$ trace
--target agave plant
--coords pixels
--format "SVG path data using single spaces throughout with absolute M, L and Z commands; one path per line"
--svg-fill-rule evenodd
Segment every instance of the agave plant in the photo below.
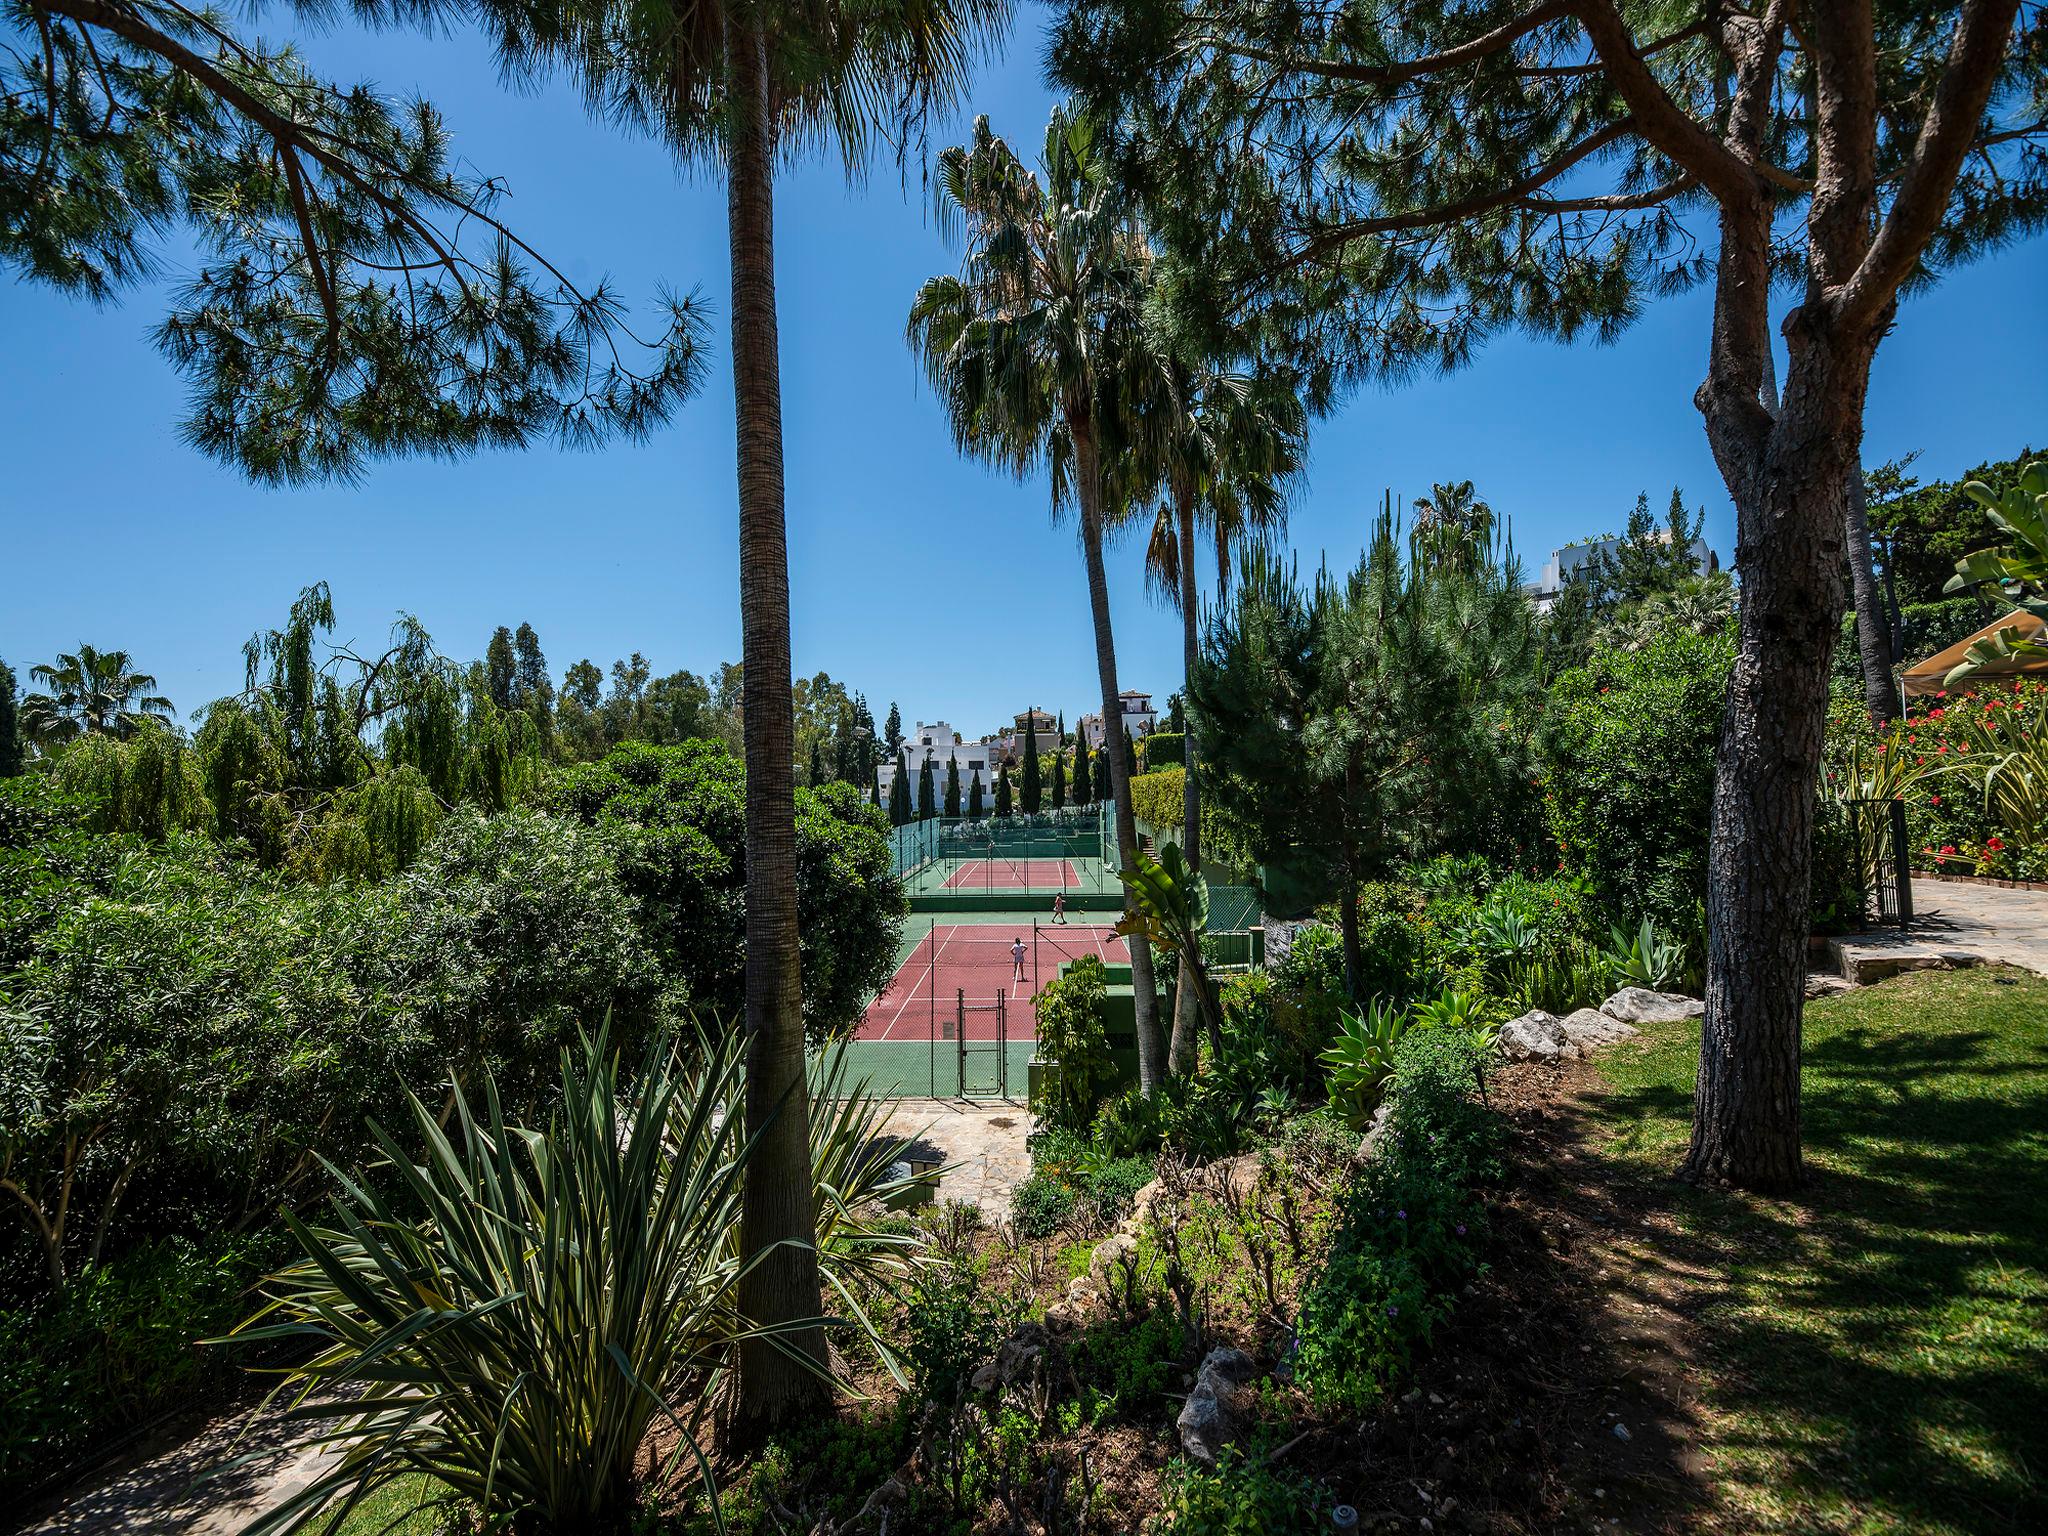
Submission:
M 1484 999 L 1481 993 L 1446 990 L 1438 998 L 1417 1003 L 1413 1011 L 1414 1027 L 1449 1031 L 1469 1036 L 1482 1050 L 1491 1045 L 1497 1026 L 1484 1017 Z
M 629 1087 L 602 1037 L 562 1060 L 560 1109 L 544 1132 L 507 1125 L 494 1085 L 486 1080 L 481 1118 L 458 1090 L 452 1136 L 418 1100 L 410 1101 L 412 1151 L 380 1126 L 371 1130 L 385 1160 L 369 1179 L 331 1170 L 338 1184 L 326 1226 L 285 1218 L 305 1257 L 272 1279 L 269 1303 L 234 1336 L 310 1344 L 312 1357 L 282 1373 L 295 1400 L 286 1417 L 318 1426 L 315 1441 L 337 1454 L 323 1473 L 249 1528 L 256 1536 L 334 1520 L 395 1479 L 420 1473 L 489 1522 L 553 1531 L 608 1528 L 631 1513 L 636 1454 L 657 1422 L 678 1432 L 663 1478 L 690 1462 L 710 1481 L 699 1432 L 738 1343 L 761 1334 L 738 1310 L 740 1185 L 758 1142 L 741 1137 L 743 1075 L 737 1038 L 660 1043 Z M 876 1147 L 876 1104 L 859 1088 L 820 1113 L 811 1139 L 823 1268 L 843 1299 L 905 1260 L 907 1239 L 866 1230 L 861 1213 L 888 1188 L 889 1146 Z
M 1685 947 L 1662 938 L 1649 916 L 1644 915 L 1634 936 L 1617 925 L 1611 927 L 1610 944 L 1603 956 L 1610 977 L 1616 984 L 1663 991 L 1675 986 L 1684 973 Z
M 1388 999 L 1375 997 L 1361 1013 L 1342 1012 L 1335 1041 L 1319 1055 L 1327 1071 L 1330 1102 L 1354 1129 L 1362 1130 L 1368 1124 L 1393 1074 L 1396 1054 L 1410 1023 L 1406 1011 Z

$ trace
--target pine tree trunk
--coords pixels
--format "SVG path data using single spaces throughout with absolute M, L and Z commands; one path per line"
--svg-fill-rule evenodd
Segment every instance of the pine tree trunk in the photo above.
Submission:
M 742 712 L 746 782 L 746 1132 L 761 1139 L 745 1176 L 742 1217 L 742 1253 L 765 1254 L 740 1281 L 739 1308 L 752 1323 L 770 1328 L 822 1317 L 810 1162 L 799 956 L 794 813 L 794 732 L 773 232 L 772 147 L 764 40 L 756 24 L 739 29 L 730 40 L 732 123 L 728 168 L 732 303 L 731 326 L 738 449 L 739 539 L 744 678 Z M 791 1356 L 807 1356 L 821 1369 L 827 1359 L 822 1327 L 814 1326 L 745 1344 L 740 1361 L 740 1420 L 751 1427 L 767 1427 L 822 1408 L 830 1399 L 824 1376 Z
M 1900 717 L 1899 695 L 1891 670 L 1891 644 L 1889 628 L 1875 576 L 1863 478 L 1859 471 L 1851 475 L 1845 498 L 1845 523 L 1861 672 L 1864 685 L 1866 710 L 1873 725 L 1885 725 Z
M 1687 1177 L 1768 1192 L 1789 1190 L 1801 1180 L 1801 1020 L 1808 955 L 1812 826 L 1824 738 L 1831 655 L 1842 610 L 1841 580 L 1850 479 L 1857 471 L 1869 348 L 1858 358 L 1828 357 L 1829 338 L 1797 334 L 1780 416 L 1760 431 L 1720 418 L 1707 400 L 1708 430 L 1738 512 L 1738 568 L 1742 582 L 1737 654 L 1718 751 L 1709 862 L 1707 987 L 1691 1144 L 1681 1171 Z
M 1103 709 L 1104 734 L 1119 853 L 1124 868 L 1135 868 L 1138 846 L 1123 728 L 1103 551 L 1100 468 L 1096 446 L 1087 423 L 1070 423 L 1075 455 L 1075 475 Z M 1135 1020 L 1141 1091 L 1150 1098 L 1163 1078 L 1157 1019 L 1156 979 L 1150 948 L 1140 936 L 1127 941 L 1132 963 Z M 1124 900 L 1127 916 L 1134 910 L 1128 892 Z
M 1198 656 L 1198 591 L 1193 564 L 1195 553 L 1195 500 L 1190 487 L 1176 487 L 1178 521 L 1180 593 L 1184 659 L 1184 688 L 1196 667 Z M 1193 968 L 1186 959 L 1181 960 L 1168 1066 L 1176 1074 L 1190 1073 L 1196 1065 L 1195 1033 L 1198 1019 Z M 1184 722 L 1183 742 L 1184 774 L 1182 850 L 1191 871 L 1199 871 L 1199 801 L 1196 781 L 1197 741 L 1191 717 Z

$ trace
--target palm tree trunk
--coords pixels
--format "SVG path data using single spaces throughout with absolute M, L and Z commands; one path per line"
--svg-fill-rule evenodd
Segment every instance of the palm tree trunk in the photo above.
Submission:
M 1886 725 L 1900 717 L 1899 694 L 1891 670 L 1891 644 L 1889 628 L 1874 573 L 1871 538 L 1863 477 L 1859 470 L 1850 476 L 1845 504 L 1845 523 L 1861 673 L 1864 685 L 1866 710 L 1873 725 Z
M 1195 498 L 1189 485 L 1175 487 L 1178 520 L 1180 604 L 1183 627 L 1184 681 L 1191 678 L 1198 659 L 1198 591 L 1193 564 L 1196 545 Z M 1180 963 L 1175 1013 L 1168 1056 L 1168 1069 L 1177 1074 L 1191 1073 L 1196 1064 L 1195 1030 L 1197 1018 L 1202 1012 L 1196 1000 L 1196 975 L 1185 957 Z M 1185 721 L 1183 738 L 1184 774 L 1182 850 L 1191 871 L 1199 871 L 1199 801 L 1196 781 L 1197 741 L 1191 716 Z M 1220 1039 L 1211 1038 L 1212 1050 L 1220 1050 Z M 1212 1037 L 1216 1034 L 1215 1024 L 1211 1021 Z
M 1103 536 L 1098 453 L 1087 423 L 1070 423 L 1075 459 L 1075 479 L 1103 705 L 1104 750 L 1108 755 L 1112 797 L 1120 858 L 1124 868 L 1134 868 L 1138 849 L 1127 761 L 1102 545 Z M 1157 1024 L 1156 980 L 1149 945 L 1135 935 L 1129 940 L 1134 988 L 1134 1008 L 1141 1091 L 1150 1098 L 1163 1080 Z M 1124 912 L 1129 916 L 1135 910 L 1127 892 Z
M 732 276 L 731 326 L 738 452 L 739 539 L 744 678 L 741 707 L 746 784 L 745 1026 L 747 1031 L 745 1127 L 761 1143 L 743 1184 L 742 1251 L 760 1258 L 740 1281 L 740 1310 L 757 1327 L 785 1326 L 822 1315 L 810 1162 L 799 957 L 794 814 L 794 743 L 776 301 L 774 284 L 772 153 L 764 40 L 756 21 L 741 28 L 730 46 L 729 236 Z M 823 1328 L 814 1326 L 746 1343 L 741 1354 L 739 1415 L 744 1424 L 765 1427 L 817 1409 L 827 1402 Z

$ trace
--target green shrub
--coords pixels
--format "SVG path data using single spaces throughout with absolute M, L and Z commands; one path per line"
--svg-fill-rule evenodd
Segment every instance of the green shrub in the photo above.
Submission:
M 1337 1037 L 1321 1058 L 1327 1073 L 1330 1106 L 1355 1130 L 1363 1131 L 1378 1106 L 1386 1086 L 1392 1078 L 1397 1051 L 1410 1022 L 1407 1011 L 1391 1001 L 1376 997 L 1361 1012 L 1343 1014 Z
M 1096 1423 L 1111 1415 L 1124 1418 L 1151 1417 L 1166 1405 L 1166 1394 L 1179 1389 L 1188 1343 L 1182 1324 L 1169 1306 L 1150 1307 L 1130 1319 L 1108 1318 L 1089 1328 L 1070 1345 L 1070 1360 L 1084 1388 L 1084 1401 Z
M 1633 922 L 1643 914 L 1690 940 L 1704 899 L 1715 751 L 1734 654 L 1729 638 L 1673 631 L 1632 652 L 1604 652 L 1585 668 L 1565 674 L 1554 688 L 1542 738 L 1547 818 L 1564 868 L 1582 875 L 1593 888 L 1607 917 Z
M 1113 1222 L 1131 1211 L 1137 1192 L 1156 1179 L 1156 1165 L 1150 1157 L 1131 1156 L 1110 1159 L 1090 1168 L 1086 1175 L 1083 1193 L 1096 1204 L 1102 1220 Z
M 1157 1099 L 1147 1098 L 1135 1084 L 1103 1102 L 1097 1113 L 1090 1132 L 1094 1146 L 1109 1157 L 1125 1157 L 1155 1150 L 1162 1139 L 1163 1132 Z
M 275 1237 L 265 1235 L 209 1243 L 179 1236 L 145 1242 L 104 1263 L 88 1267 L 66 1287 L 0 1310 L 0 1400 L 8 1405 L 0 1420 L 0 1494 L 27 1487 L 60 1471 L 105 1439 L 174 1407 L 200 1407 L 228 1391 L 241 1375 L 241 1361 L 196 1342 L 224 1332 L 238 1319 L 243 1291 L 281 1252 Z
M 1035 1172 L 1017 1186 L 1012 1198 L 1013 1218 L 1021 1235 L 1036 1240 L 1052 1236 L 1075 1215 L 1080 1203 L 1080 1194 L 1075 1185 L 1064 1179 L 1048 1173 Z
M 1108 1043 L 1103 1014 L 1107 995 L 1104 965 L 1092 954 L 1071 963 L 1041 989 L 1036 1000 L 1037 1054 L 1048 1068 L 1046 1102 L 1039 1107 L 1055 1126 L 1084 1127 L 1092 1118 L 1097 1103 L 1116 1078 L 1116 1068 Z
M 1147 1528 L 1165 1536 L 1309 1536 L 1328 1527 L 1317 1490 L 1309 1479 L 1266 1465 L 1263 1457 L 1226 1448 L 1212 1471 L 1178 1460 L 1169 1466 L 1163 1483 L 1161 1512 L 1156 1525 Z
M 975 1371 L 994 1356 L 1013 1323 L 1003 1307 L 991 1305 L 988 1293 L 971 1269 L 947 1263 L 922 1270 L 906 1301 L 902 1350 L 915 1398 L 950 1408 L 959 1401 Z
M 1478 1191 L 1500 1176 L 1500 1124 L 1475 1098 L 1482 1053 L 1467 1034 L 1425 1029 L 1412 1032 L 1399 1055 L 1390 1097 L 1392 1109 L 1375 1155 L 1345 1195 L 1342 1220 L 1323 1270 L 1303 1294 L 1298 1317 L 1297 1379 L 1319 1405 L 1360 1410 L 1377 1399 L 1403 1377 L 1454 1305 L 1456 1293 L 1477 1268 L 1485 1215 Z
M 686 984 L 691 1003 L 705 1014 L 737 1019 L 744 1006 L 745 778 L 740 761 L 715 741 L 691 740 L 672 746 L 627 745 L 563 775 L 549 796 L 551 808 L 601 829 L 617 854 L 619 882 L 637 901 L 642 934 L 670 980 Z M 895 969 L 895 946 L 908 905 L 892 863 L 886 818 L 850 784 L 836 782 L 796 790 L 797 884 L 806 1036 L 815 1044 L 844 1030 L 858 1019 Z

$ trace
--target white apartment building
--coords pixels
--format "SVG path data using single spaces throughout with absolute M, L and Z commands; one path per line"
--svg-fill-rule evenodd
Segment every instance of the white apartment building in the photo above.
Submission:
M 1124 690 L 1119 695 L 1125 736 L 1133 738 L 1149 735 L 1156 726 L 1157 718 L 1149 693 L 1136 690 Z M 1097 712 L 1081 716 L 1075 730 L 1092 751 L 1101 749 L 1105 739 L 1102 715 Z
M 883 761 L 877 768 L 877 783 L 883 805 L 888 805 L 898 770 L 908 773 L 912 806 L 916 804 L 917 783 L 924 761 L 932 761 L 935 803 L 943 810 L 948 762 L 958 761 L 963 809 L 976 772 L 981 776 L 985 805 L 992 805 L 998 765 L 1002 750 L 1001 744 L 984 741 L 967 742 L 945 721 L 921 724 L 905 735 L 898 762 Z

